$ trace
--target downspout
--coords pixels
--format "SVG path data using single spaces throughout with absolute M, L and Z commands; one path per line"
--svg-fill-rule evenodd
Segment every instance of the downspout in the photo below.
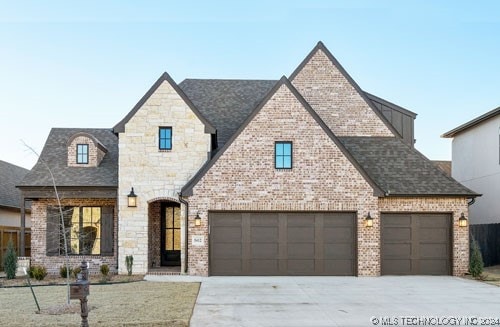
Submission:
M 474 199 L 476 198 L 471 198 L 471 199 L 468 203 L 469 208 L 472 204 L 474 204 L 476 200 Z
M 189 203 L 182 198 L 182 193 L 178 191 L 179 200 L 181 203 L 185 205 L 185 247 L 184 266 L 184 273 L 186 273 L 187 275 L 188 269 L 188 213 Z

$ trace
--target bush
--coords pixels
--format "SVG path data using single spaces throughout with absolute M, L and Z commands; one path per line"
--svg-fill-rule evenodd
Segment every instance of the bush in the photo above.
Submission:
M 77 278 L 77 276 L 80 272 L 81 274 L 81 270 L 80 266 L 76 266 L 78 267 L 73 268 L 72 273 L 73 278 Z
M 9 239 L 7 246 L 7 249 L 4 256 L 3 263 L 6 276 L 7 279 L 14 279 L 16 275 L 17 265 L 18 258 L 13 244 L 12 239 Z
M 44 279 L 47 275 L 47 271 L 45 267 L 43 266 L 34 266 L 30 268 L 30 277 L 40 281 Z
M 484 268 L 484 264 L 480 248 L 476 240 L 473 238 L 472 242 L 471 251 L 471 256 L 469 266 L 469 270 L 472 276 L 475 278 L 479 277 L 482 273 Z
M 104 264 L 100 266 L 100 271 L 103 276 L 107 277 L 109 273 L 109 266 L 106 264 Z
M 127 256 L 126 257 L 126 265 L 129 277 L 130 276 L 132 275 L 133 260 L 133 256 L 131 255 Z
M 59 271 L 60 273 L 60 277 L 62 278 L 66 278 L 67 276 L 67 267 L 68 266 L 65 265 L 61 266 Z M 69 276 L 73 276 L 74 272 L 74 271 L 70 266 L 69 271 Z

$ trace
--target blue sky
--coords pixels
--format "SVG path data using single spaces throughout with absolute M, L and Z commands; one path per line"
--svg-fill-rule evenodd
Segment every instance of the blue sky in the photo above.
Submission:
M 36 162 L 36 157 L 26 149 L 22 140 L 40 152 L 51 127 L 98 127 L 109 128 L 122 119 L 165 70 L 179 83 L 185 78 L 217 78 L 278 79 L 283 75 L 289 76 L 320 39 L 363 89 L 417 113 L 416 128 L 417 149 L 431 159 L 451 159 L 451 141 L 439 138 L 441 134 L 500 105 L 500 1 L 198 1 L 0 1 L 0 129 L 3 140 L 0 144 L 0 159 L 28 168 Z

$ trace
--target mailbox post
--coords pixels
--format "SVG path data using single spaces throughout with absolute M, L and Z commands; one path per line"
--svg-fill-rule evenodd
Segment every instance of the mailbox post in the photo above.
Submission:
M 88 327 L 88 314 L 87 297 L 89 294 L 89 289 L 90 283 L 88 280 L 88 270 L 87 263 L 84 259 L 81 264 L 80 269 L 81 267 L 81 273 L 79 273 L 75 282 L 70 284 L 70 299 L 79 299 L 81 306 L 81 316 L 82 320 L 81 323 L 81 327 Z

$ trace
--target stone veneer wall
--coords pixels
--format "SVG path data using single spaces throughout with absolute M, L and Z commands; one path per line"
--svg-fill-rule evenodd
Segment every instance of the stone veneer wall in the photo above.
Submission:
M 283 84 L 193 189 L 193 196 L 188 198 L 190 206 L 189 221 L 189 275 L 208 275 L 208 215 L 210 210 L 281 211 L 343 211 L 358 212 L 358 275 L 376 275 L 380 272 L 379 259 L 379 241 L 377 209 L 377 198 L 373 196 L 373 189 L 365 180 L 285 85 Z M 293 170 L 279 170 L 274 168 L 274 141 L 293 141 Z M 363 219 L 369 211 L 375 219 L 375 228 L 370 229 L 364 228 Z M 194 235 L 204 235 L 204 246 L 192 246 L 190 238 Z M 194 227 L 194 217 L 198 211 L 202 221 L 202 226 Z
M 125 125 L 125 132 L 119 134 L 119 180 L 118 201 L 120 214 L 118 238 L 119 254 L 119 273 L 126 273 L 125 260 L 126 255 L 134 255 L 134 264 L 133 271 L 139 273 L 145 273 L 156 255 L 153 251 L 150 258 L 152 243 L 148 226 L 149 204 L 158 199 L 172 200 L 178 203 L 178 192 L 206 161 L 210 150 L 210 135 L 204 132 L 205 126 L 192 111 L 171 85 L 168 81 L 164 81 L 145 102 L 143 105 Z M 159 126 L 166 127 L 172 127 L 172 150 L 160 151 L 158 147 Z M 137 197 L 137 207 L 131 209 L 127 205 L 127 195 L 133 186 Z M 184 224 L 181 228 L 182 237 L 181 244 L 184 249 Z M 180 208 L 183 216 L 184 209 Z
M 338 136 L 394 136 L 390 130 L 349 82 L 333 64 L 324 52 L 319 49 L 310 60 L 295 77 L 292 81 L 292 83 L 334 133 Z
M 101 149 L 99 149 L 91 138 L 84 136 L 77 136 L 71 143 L 68 147 L 68 154 L 67 161 L 69 167 L 97 167 L 102 160 L 105 154 Z M 77 156 L 77 144 L 88 144 L 88 164 L 79 164 L 76 162 Z
M 31 265 L 42 265 L 46 267 L 49 274 L 55 275 L 59 275 L 59 269 L 65 262 L 65 256 L 46 256 L 46 240 L 47 222 L 46 218 L 47 210 L 47 206 L 57 206 L 57 201 L 54 199 L 43 199 L 41 200 L 33 201 L 31 206 L 32 214 L 31 245 Z M 73 267 L 79 266 L 84 259 L 90 262 L 90 274 L 100 274 L 100 265 L 105 264 L 109 266 L 111 273 L 117 273 L 117 244 L 116 239 L 118 223 L 116 203 L 116 199 L 62 199 L 60 203 L 64 206 L 114 206 L 114 236 L 115 240 L 113 246 L 113 256 L 87 255 L 70 255 L 70 266 Z
M 453 217 L 453 223 L 452 228 L 453 232 L 452 247 L 453 251 L 452 258 L 453 271 L 452 272 L 454 276 L 462 276 L 468 271 L 469 265 L 469 228 L 458 227 L 458 220 L 462 212 L 468 217 L 468 206 L 466 198 L 447 198 L 443 197 L 421 198 L 391 197 L 379 199 L 379 208 L 380 212 L 430 212 L 451 213 Z

